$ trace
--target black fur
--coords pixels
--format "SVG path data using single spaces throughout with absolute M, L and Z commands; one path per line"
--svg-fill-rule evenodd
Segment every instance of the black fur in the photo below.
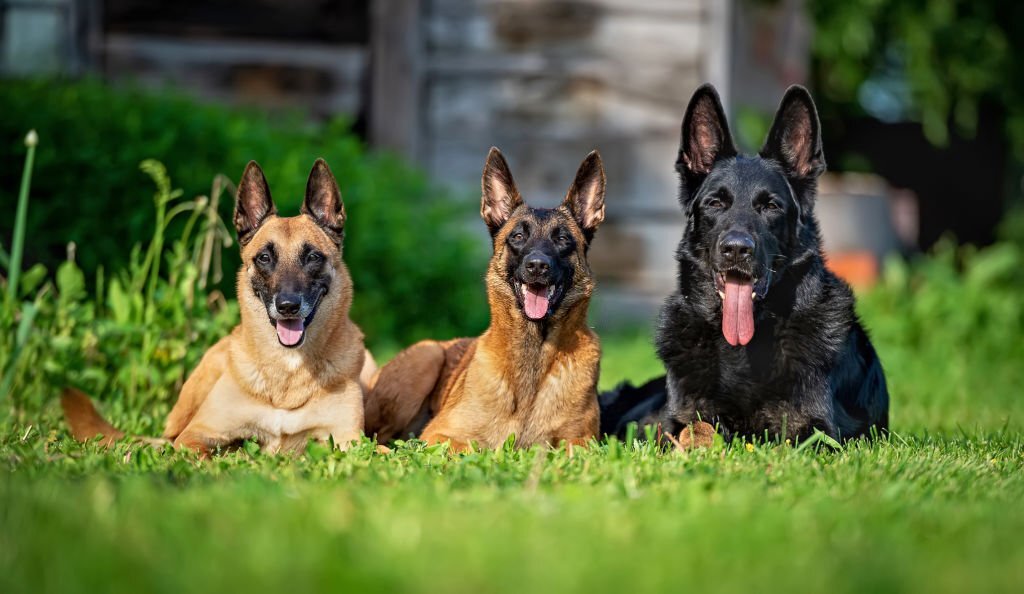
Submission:
M 849 286 L 825 268 L 814 207 L 817 177 L 825 170 L 817 115 L 811 97 L 803 87 L 792 87 L 784 97 L 763 150 L 756 156 L 737 155 L 717 93 L 709 84 L 696 91 L 684 119 L 677 169 L 681 174 L 680 203 L 687 215 L 687 225 L 677 250 L 679 289 L 665 301 L 654 342 L 668 375 L 639 388 L 624 386 L 602 396 L 602 430 L 621 435 L 629 422 L 660 423 L 663 430 L 675 433 L 698 419 L 717 425 L 727 439 L 734 435 L 801 439 L 818 429 L 837 439 L 853 438 L 888 428 L 888 395 L 881 364 L 854 311 L 854 298 Z M 728 272 L 752 283 L 754 295 L 754 334 L 745 345 L 731 346 L 722 333 L 721 277 Z M 742 261 L 722 256 L 725 233 L 739 234 L 752 240 L 753 252 Z

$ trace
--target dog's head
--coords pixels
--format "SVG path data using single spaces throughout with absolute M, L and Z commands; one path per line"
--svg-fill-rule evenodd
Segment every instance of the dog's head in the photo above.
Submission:
M 730 345 L 746 345 L 754 335 L 754 310 L 756 302 L 764 300 L 785 269 L 820 249 L 813 208 L 817 177 L 825 170 L 817 111 L 807 90 L 795 85 L 786 92 L 761 152 L 754 157 L 737 154 L 719 97 L 711 84 L 697 89 L 687 109 L 682 126 L 682 138 L 676 166 L 681 178 L 680 200 L 688 219 L 686 232 L 680 246 L 679 258 L 690 261 L 702 274 L 701 290 L 714 290 L 721 299 L 722 333 Z
M 326 163 L 318 158 L 309 176 L 300 216 L 279 218 L 262 170 L 256 162 L 249 162 L 240 181 L 235 207 L 234 222 L 241 247 L 242 265 L 238 275 L 237 291 L 243 317 L 249 324 L 265 329 L 266 338 L 288 348 L 296 348 L 305 343 L 308 334 L 318 334 L 320 326 L 329 326 L 340 315 L 345 316 L 351 301 L 351 281 L 342 259 L 342 246 L 345 212 L 338 186 Z M 263 326 L 259 318 L 266 319 L 270 326 Z
M 593 282 L 587 259 L 587 250 L 596 230 L 604 218 L 605 175 L 600 157 L 595 150 L 584 159 L 562 204 L 555 209 L 531 208 L 523 200 L 514 182 L 507 163 L 499 150 L 493 147 L 488 155 L 482 178 L 482 194 L 481 215 L 491 233 L 494 251 L 488 276 L 488 285 L 508 302 L 513 301 L 527 319 L 538 322 L 558 318 L 591 295 Z

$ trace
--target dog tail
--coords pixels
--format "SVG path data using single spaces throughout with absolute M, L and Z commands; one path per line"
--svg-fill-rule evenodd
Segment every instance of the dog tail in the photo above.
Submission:
M 125 436 L 124 432 L 117 429 L 107 421 L 98 413 L 89 397 L 77 389 L 71 388 L 65 388 L 62 393 L 61 402 L 65 417 L 74 438 L 79 441 L 85 442 L 102 435 L 101 446 L 109 447 Z
M 666 377 L 662 376 L 637 387 L 627 382 L 622 382 L 612 390 L 599 394 L 599 401 L 601 417 L 600 430 L 603 435 L 613 435 L 623 438 L 629 423 L 635 422 L 641 425 L 656 422 L 656 415 L 665 404 L 667 399 Z
M 126 433 L 116 428 L 100 415 L 87 395 L 75 388 L 65 388 L 62 393 L 61 404 L 67 422 L 75 439 L 81 442 L 89 441 L 97 437 L 103 437 L 99 442 L 101 446 L 108 448 L 116 442 L 126 436 Z M 132 440 L 158 447 L 171 443 L 168 439 L 137 436 L 131 436 Z

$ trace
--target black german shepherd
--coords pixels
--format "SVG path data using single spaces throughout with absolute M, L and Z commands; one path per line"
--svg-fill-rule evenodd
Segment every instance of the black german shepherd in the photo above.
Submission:
M 756 157 L 737 154 L 719 97 L 711 84 L 698 88 L 685 113 L 676 168 L 680 174 L 680 202 L 688 220 L 677 250 L 678 290 L 667 299 L 661 312 L 655 345 L 668 374 L 640 388 L 625 385 L 602 396 L 602 430 L 608 434 L 622 434 L 628 422 L 655 423 L 674 435 L 700 421 L 715 424 L 725 437 L 745 435 L 778 439 L 808 437 L 817 429 L 840 441 L 888 429 L 888 395 L 881 363 L 855 312 L 851 288 L 825 268 L 815 210 L 816 179 L 825 169 L 817 111 L 807 90 L 793 85 L 784 96 L 764 146 Z M 697 432 L 695 427 L 683 435 L 691 439 Z

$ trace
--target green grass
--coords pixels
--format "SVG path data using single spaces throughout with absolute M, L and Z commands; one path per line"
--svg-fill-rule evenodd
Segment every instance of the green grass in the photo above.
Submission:
M 932 415 L 929 403 L 899 400 L 905 386 L 896 384 L 896 435 L 886 442 L 853 444 L 841 449 L 734 444 L 694 453 L 663 453 L 643 444 L 604 443 L 573 457 L 545 450 L 485 452 L 451 459 L 443 450 L 410 443 L 380 456 L 367 444 L 345 454 L 311 444 L 305 457 L 265 456 L 254 446 L 204 462 L 185 454 L 121 445 L 109 452 L 68 440 L 53 404 L 45 407 L 37 424 L 6 427 L 0 438 L 0 592 L 106 592 L 372 590 L 419 592 L 575 592 L 692 589 L 722 591 L 1018 591 L 1024 577 L 1024 450 L 1019 415 L 995 425 L 904 433 L 901 428 L 926 421 Z M 658 371 L 648 338 L 638 335 L 605 337 L 604 385 Z M 1004 401 L 980 392 L 974 399 L 980 406 Z

